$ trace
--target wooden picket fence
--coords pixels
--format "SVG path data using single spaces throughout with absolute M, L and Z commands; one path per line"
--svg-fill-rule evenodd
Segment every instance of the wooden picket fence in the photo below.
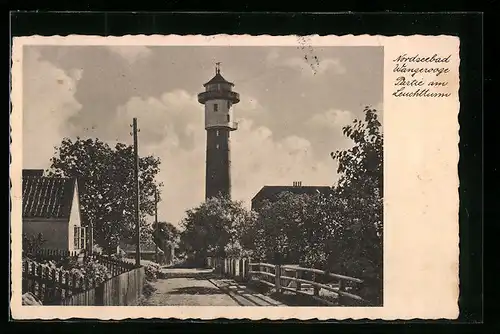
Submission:
M 59 262 L 73 258 L 73 259 L 81 261 L 96 261 L 105 266 L 109 271 L 112 277 L 122 274 L 135 268 L 135 264 L 125 259 L 116 259 L 109 256 L 96 253 L 92 253 L 87 251 L 71 252 L 63 250 L 48 250 L 44 249 L 36 252 L 34 256 L 35 261 L 54 261 Z
M 43 305 L 60 305 L 66 300 L 75 295 L 93 289 L 97 286 L 95 278 L 91 277 L 79 277 L 78 274 L 65 270 L 51 268 L 47 265 L 41 264 L 33 261 L 25 260 L 23 264 L 22 279 L 23 285 L 22 287 L 23 293 L 30 292 L 41 301 Z
M 34 260 L 24 260 L 22 272 L 23 293 L 30 292 L 41 301 L 43 305 L 133 305 L 142 292 L 142 288 L 144 276 L 144 267 L 137 268 L 134 264 L 98 254 L 84 253 L 74 253 L 62 251 L 48 251 L 44 250 L 37 253 Z M 86 276 L 80 276 L 76 273 L 36 262 L 36 260 L 42 259 L 46 261 L 61 261 L 72 257 L 79 261 L 87 261 L 92 260 L 104 265 L 108 269 L 110 276 L 99 282 L 96 277 Z
M 144 271 L 144 267 L 140 267 L 116 276 L 93 288 L 73 295 L 61 301 L 61 305 L 74 306 L 135 306 L 139 300 L 143 293 L 143 287 L 145 276 Z

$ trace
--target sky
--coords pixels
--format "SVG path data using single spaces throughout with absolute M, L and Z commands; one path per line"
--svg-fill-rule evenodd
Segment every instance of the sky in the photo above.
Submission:
M 179 224 L 186 210 L 203 202 L 205 186 L 205 151 L 204 106 L 198 103 L 196 95 L 204 89 L 202 85 L 214 76 L 215 62 L 221 62 L 221 74 L 235 85 L 233 90 L 239 93 L 242 101 L 234 106 L 234 116 L 239 125 L 238 130 L 231 134 L 232 197 L 250 207 L 251 199 L 264 185 L 291 185 L 295 181 L 302 181 L 302 185 L 332 185 L 338 178 L 335 161 L 331 159 L 330 152 L 350 147 L 353 143 L 342 134 L 342 127 L 361 117 L 366 105 L 382 110 L 383 90 L 383 47 L 320 47 L 308 50 L 290 46 L 284 47 L 245 46 L 240 47 L 200 46 L 104 46 L 23 46 L 23 168 L 48 168 L 55 149 L 65 137 L 98 138 L 113 145 L 119 142 L 133 144 L 130 125 L 134 117 L 138 118 L 139 136 L 139 155 L 156 155 L 162 162 L 158 180 L 164 184 L 158 210 L 159 219 Z

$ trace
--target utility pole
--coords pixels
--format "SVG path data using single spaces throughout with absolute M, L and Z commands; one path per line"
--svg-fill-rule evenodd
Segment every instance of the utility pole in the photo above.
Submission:
M 139 175 L 139 167 L 138 146 L 137 131 L 138 133 L 137 124 L 137 118 L 133 118 L 133 129 L 134 151 L 134 161 L 135 159 L 134 168 L 134 179 L 136 191 L 135 208 L 136 232 L 136 266 L 139 267 L 141 258 L 140 247 L 140 198 Z
M 155 227 L 157 239 L 158 240 L 158 218 L 157 212 L 158 206 L 158 190 L 156 186 L 155 187 Z M 155 250 L 156 262 L 159 263 L 158 254 L 158 244 L 157 246 L 155 242 Z
M 87 234 L 87 237 L 89 241 L 88 243 L 89 251 L 88 249 L 89 254 L 93 253 L 94 243 L 94 225 L 92 220 L 89 225 L 89 230 Z

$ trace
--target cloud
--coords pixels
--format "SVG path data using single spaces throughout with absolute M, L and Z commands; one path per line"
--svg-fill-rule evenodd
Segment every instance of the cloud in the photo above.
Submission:
M 319 65 L 317 66 L 317 70 L 319 74 L 322 74 L 331 71 L 334 73 L 339 74 L 343 74 L 347 71 L 341 63 L 339 59 L 335 58 L 326 58 L 319 61 Z
M 350 111 L 334 109 L 330 109 L 322 113 L 315 114 L 307 121 L 307 125 L 317 128 L 326 128 L 339 129 L 346 125 L 351 124 L 354 119 L 354 115 Z
M 330 72 L 337 74 L 341 74 L 345 73 L 345 68 L 341 64 L 339 60 L 334 58 L 327 58 L 319 60 L 313 59 L 308 59 L 297 57 L 293 57 L 283 60 L 281 63 L 282 66 L 285 66 L 300 72 L 303 76 L 310 77 L 316 75 L 322 75 Z
M 273 49 L 267 54 L 266 61 L 268 66 L 285 67 L 292 69 L 299 72 L 306 77 L 310 77 L 316 75 L 322 75 L 328 73 L 343 74 L 347 71 L 338 58 L 319 58 L 313 55 L 301 57 L 296 56 L 294 57 L 281 57 L 277 50 Z
M 244 201 L 249 205 L 252 197 L 265 185 L 292 185 L 293 181 L 302 181 L 304 185 L 327 185 L 333 183 L 335 176 L 333 172 L 334 165 L 332 159 L 318 159 L 315 155 L 311 142 L 304 138 L 297 136 L 289 136 L 279 140 L 275 139 L 271 130 L 266 127 L 258 127 L 250 120 L 241 120 L 239 130 L 232 135 L 232 171 L 233 193 L 234 199 Z
M 78 81 L 82 79 L 83 73 L 83 69 L 73 69 L 69 72 L 69 76 L 75 81 Z
M 112 51 L 114 53 L 119 55 L 131 64 L 132 64 L 139 60 L 139 59 L 143 59 L 148 57 L 152 54 L 152 50 L 146 46 L 107 46 L 108 50 Z
M 204 200 L 205 182 L 205 158 L 206 133 L 204 127 L 203 106 L 198 103 L 195 96 L 180 89 L 163 94 L 160 98 L 143 99 L 135 97 L 119 108 L 116 120 L 107 131 L 119 128 L 124 132 L 120 135 L 130 137 L 125 131 L 130 131 L 129 125 L 133 117 L 137 117 L 139 128 L 139 150 L 141 154 L 152 154 L 159 157 L 162 162 L 159 180 L 164 183 L 162 201 L 159 205 L 159 215 L 177 224 L 184 216 L 185 210 L 197 205 Z M 291 185 L 294 180 L 302 180 L 304 184 L 330 184 L 334 181 L 333 164 L 332 160 L 316 161 L 310 141 L 297 136 L 289 136 L 277 141 L 269 128 L 255 125 L 251 119 L 238 117 L 239 129 L 231 134 L 232 186 L 233 199 L 244 201 L 249 208 L 251 198 L 266 184 Z M 255 98 L 242 101 L 241 107 L 245 110 L 253 110 L 262 106 Z M 187 140 L 191 141 L 193 145 L 184 145 Z
M 63 137 L 71 133 L 67 125 L 67 120 L 81 109 L 80 103 L 75 99 L 76 83 L 82 74 L 82 69 L 73 69 L 69 75 L 49 62 L 41 60 L 39 52 L 32 48 L 25 48 L 23 63 L 23 148 L 23 167 L 28 168 L 47 168 L 50 164 L 50 159 L 53 155 L 55 146 L 59 145 Z

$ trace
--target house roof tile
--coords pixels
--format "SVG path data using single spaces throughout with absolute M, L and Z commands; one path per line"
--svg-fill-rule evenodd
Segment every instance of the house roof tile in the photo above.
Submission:
M 62 219 L 69 218 L 70 215 L 76 181 L 75 179 L 50 177 L 28 176 L 24 176 L 22 182 L 22 190 L 23 218 L 34 218 L 57 219 Z
M 265 186 L 253 197 L 252 202 L 254 203 L 261 200 L 266 199 L 271 199 L 281 193 L 286 192 L 290 192 L 296 194 L 304 194 L 313 195 L 318 192 L 325 193 L 331 190 L 331 187 L 327 186 Z

